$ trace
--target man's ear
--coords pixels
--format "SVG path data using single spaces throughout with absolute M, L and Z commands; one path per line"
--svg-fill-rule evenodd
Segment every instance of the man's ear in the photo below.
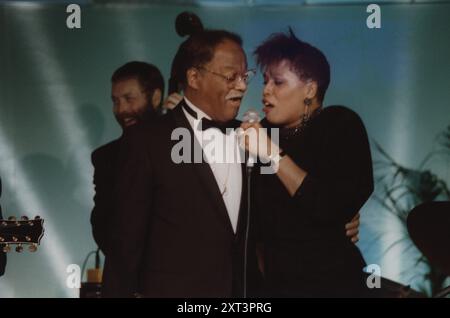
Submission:
M 152 104 L 153 109 L 155 109 L 161 104 L 162 98 L 162 93 L 160 89 L 155 89 L 153 93 L 151 101 L 151 106 Z
M 312 100 L 313 99 L 317 96 L 318 86 L 317 82 L 311 80 L 307 82 L 306 87 L 306 97 Z
M 187 85 L 193 89 L 199 89 L 199 84 L 200 75 L 199 71 L 195 68 L 191 68 L 187 70 L 186 75 L 187 81 Z

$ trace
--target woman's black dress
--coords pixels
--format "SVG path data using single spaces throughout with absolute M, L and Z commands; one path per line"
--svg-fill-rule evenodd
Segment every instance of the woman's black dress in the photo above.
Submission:
M 280 147 L 308 174 L 294 196 L 290 196 L 276 174 L 262 175 L 255 169 L 253 195 L 259 237 L 264 249 L 265 281 L 265 294 L 270 297 L 351 297 L 366 296 L 367 289 L 362 272 L 365 262 L 359 250 L 345 234 L 345 226 L 361 208 L 373 191 L 373 181 L 372 164 L 367 134 L 363 123 L 356 113 L 342 106 L 330 106 L 315 114 L 301 131 L 280 129 Z M 263 120 L 263 126 L 270 127 L 267 122 Z

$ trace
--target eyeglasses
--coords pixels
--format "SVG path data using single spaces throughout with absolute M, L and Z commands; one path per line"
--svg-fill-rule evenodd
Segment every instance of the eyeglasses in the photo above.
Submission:
M 200 66 L 198 68 L 206 71 L 212 74 L 220 77 L 226 80 L 227 84 L 230 86 L 234 85 L 239 82 L 242 81 L 248 84 L 255 75 L 257 70 L 253 69 L 247 70 L 246 72 L 240 75 L 236 73 L 230 76 L 227 76 L 210 70 L 204 67 Z

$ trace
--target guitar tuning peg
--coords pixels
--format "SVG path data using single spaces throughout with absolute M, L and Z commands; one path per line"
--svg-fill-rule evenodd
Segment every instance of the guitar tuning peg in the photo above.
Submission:
M 27 221 L 30 219 L 26 216 L 22 216 L 21 219 L 23 221 Z
M 12 216 L 11 215 L 8 219 L 8 221 L 16 221 L 16 217 Z
M 36 252 L 37 248 L 37 244 L 30 244 L 28 248 L 30 252 Z
M 35 220 L 40 220 L 41 218 L 38 214 L 35 218 Z
M 3 252 L 8 253 L 11 249 L 12 248 L 8 245 L 10 244 L 7 244 L 3 246 L 2 250 Z
M 20 244 L 16 247 L 15 251 L 16 249 L 16 252 L 21 253 L 23 251 L 23 247 L 22 244 Z

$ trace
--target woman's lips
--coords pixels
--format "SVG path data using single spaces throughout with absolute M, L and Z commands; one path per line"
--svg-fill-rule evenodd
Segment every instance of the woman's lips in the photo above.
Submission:
M 263 102 L 263 106 L 264 104 L 263 111 L 264 113 L 268 114 L 274 107 L 271 103 L 264 101 Z

